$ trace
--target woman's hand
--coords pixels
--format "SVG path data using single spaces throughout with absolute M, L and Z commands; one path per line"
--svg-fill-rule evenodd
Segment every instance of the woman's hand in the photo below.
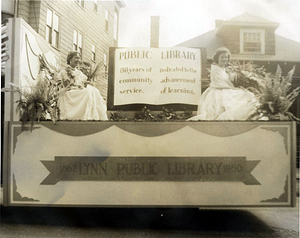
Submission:
M 234 72 L 230 72 L 229 74 L 229 78 L 231 82 L 235 82 L 237 79 L 237 74 Z
M 88 83 L 90 86 L 91 82 L 89 81 L 83 81 L 84 88 L 85 87 L 87 87 Z

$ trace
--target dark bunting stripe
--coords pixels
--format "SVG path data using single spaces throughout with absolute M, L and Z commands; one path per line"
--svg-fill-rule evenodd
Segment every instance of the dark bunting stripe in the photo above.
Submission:
M 218 181 L 223 181 L 242 182 L 247 185 L 261 185 L 250 173 L 260 161 L 246 161 L 246 157 L 166 157 L 162 156 L 150 157 L 145 156 L 127 157 L 112 156 L 108 157 L 99 157 L 71 156 L 67 157 L 63 156 L 56 156 L 54 161 L 41 161 L 45 167 L 49 170 L 50 174 L 40 183 L 43 185 L 53 185 L 60 181 L 201 181 L 205 182 Z
M 177 131 L 187 126 L 192 128 L 200 132 L 211 135 L 215 136 L 224 137 L 232 136 L 244 133 L 253 129 L 257 127 L 257 123 L 246 124 L 236 123 L 232 127 L 232 124 L 220 123 L 220 124 L 209 122 L 97 122 L 81 121 L 83 122 L 75 121 L 71 121 L 69 122 L 57 122 L 54 126 L 52 123 L 48 123 L 42 124 L 47 128 L 56 132 L 72 136 L 84 136 L 94 134 L 105 130 L 112 126 L 115 126 L 127 132 L 135 134 L 140 136 L 151 137 L 161 136 L 170 133 Z

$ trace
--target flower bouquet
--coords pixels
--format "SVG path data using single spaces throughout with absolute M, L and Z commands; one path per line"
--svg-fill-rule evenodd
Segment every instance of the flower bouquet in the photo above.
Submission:
M 29 121 L 31 122 L 31 128 L 32 130 L 35 121 L 46 120 L 49 115 L 54 124 L 58 120 L 59 116 L 59 110 L 57 104 L 58 97 L 59 91 L 59 83 L 55 80 L 56 78 L 57 72 L 50 68 L 46 63 L 44 56 L 40 55 L 39 57 L 40 61 L 40 70 L 37 78 L 35 83 L 27 81 L 30 86 L 22 88 L 15 84 L 11 83 L 10 82 L 11 88 L 2 88 L 1 91 L 4 92 L 8 92 L 19 93 L 20 99 L 16 101 L 17 105 L 17 110 L 19 110 L 21 114 L 22 128 L 23 129 L 26 123 Z
M 251 63 L 241 64 L 237 61 L 231 61 L 227 69 L 228 72 L 230 76 L 234 86 L 237 87 L 246 89 L 257 95 L 261 93 L 261 87 L 262 87 L 264 83 L 264 79 L 266 75 L 264 67 L 258 67 L 258 66 Z
M 86 75 L 88 79 L 87 79 L 89 84 L 95 87 L 100 91 L 101 85 L 103 84 L 103 80 L 105 82 L 107 82 L 108 78 L 108 75 L 106 70 L 106 66 L 104 63 L 104 62 L 97 64 L 95 68 L 93 69 L 91 69 L 91 67 L 90 63 L 85 62 L 84 61 L 80 67 L 80 70 Z

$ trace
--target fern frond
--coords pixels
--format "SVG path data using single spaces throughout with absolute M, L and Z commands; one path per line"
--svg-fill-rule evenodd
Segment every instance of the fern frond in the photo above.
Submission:
M 91 73 L 90 77 L 91 81 L 93 81 L 98 77 L 101 75 L 105 75 L 108 74 L 104 71 L 101 70 L 105 67 L 105 66 L 104 62 L 100 62 L 102 63 L 97 64 L 93 71 Z
M 296 68 L 295 69 L 295 64 L 292 69 L 292 70 L 289 71 L 286 78 L 286 81 L 291 84 L 292 82 L 294 73 Z

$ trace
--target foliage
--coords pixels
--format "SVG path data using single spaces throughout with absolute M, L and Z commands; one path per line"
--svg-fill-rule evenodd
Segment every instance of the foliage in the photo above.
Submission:
M 261 106 L 258 109 L 256 120 L 264 118 L 271 120 L 296 120 L 300 122 L 292 113 L 288 111 L 291 106 L 298 96 L 300 92 L 300 86 L 292 90 L 292 79 L 295 67 L 284 77 L 279 66 L 275 74 L 267 73 L 264 67 L 259 67 L 251 63 L 241 65 L 238 61 L 232 61 L 228 68 L 228 73 L 232 76 L 234 86 L 247 89 L 255 94 Z M 17 102 L 17 108 L 21 113 L 22 128 L 30 120 L 32 129 L 34 121 L 46 120 L 48 114 L 54 123 L 59 119 L 59 109 L 57 105 L 60 84 L 56 81 L 57 72 L 46 60 L 43 55 L 39 55 L 40 65 L 40 71 L 35 84 L 29 83 L 29 88 L 21 88 L 15 84 L 11 84 L 11 88 L 5 88 L 1 90 L 5 92 L 16 92 L 20 94 L 20 98 Z M 192 111 L 186 110 L 182 113 L 175 112 L 173 109 L 169 109 L 162 107 L 162 111 L 155 115 L 145 106 L 142 110 L 135 112 L 133 119 L 122 115 L 121 110 L 110 114 L 110 121 L 184 121 L 193 116 Z M 84 65 L 80 68 L 88 77 L 88 79 L 93 86 L 97 86 L 103 79 L 107 79 L 107 71 L 102 69 L 105 65 L 103 63 L 97 65 L 92 72 L 89 64 Z M 209 77 L 202 80 L 202 88 L 208 86 L 210 82 Z
M 137 111 L 134 116 L 134 121 L 180 121 L 180 120 L 184 121 L 189 118 L 193 116 L 193 115 L 192 111 L 188 110 L 184 109 L 186 110 L 182 113 L 177 113 L 172 109 L 167 109 L 163 107 L 162 106 L 162 111 L 156 115 L 152 114 L 150 110 L 145 106 L 141 111 Z
M 201 91 L 203 92 L 209 87 L 211 82 L 210 77 L 211 72 L 209 68 L 206 69 L 207 75 L 207 77 L 202 78 L 201 81 Z
M 112 113 L 111 111 L 109 120 L 112 121 L 127 121 L 130 119 L 125 116 L 123 116 L 121 111 L 119 110 L 116 112 Z
M 278 65 L 275 75 L 270 74 L 266 74 L 264 78 L 264 83 L 261 87 L 260 101 L 261 105 L 260 110 L 263 116 L 265 116 L 272 120 L 291 120 L 293 119 L 299 122 L 300 120 L 294 116 L 291 112 L 288 111 L 291 106 L 299 94 L 300 92 L 300 86 L 292 90 L 292 78 L 295 70 L 295 66 L 289 72 L 287 76 L 283 77 L 281 69 Z
M 183 108 L 186 109 L 184 111 L 180 116 L 180 118 L 185 120 L 192 117 L 193 115 L 193 111 Z
M 193 114 L 192 111 L 188 110 L 184 108 L 185 109 L 183 113 L 177 113 L 172 109 L 167 109 L 163 107 L 162 108 L 162 112 L 157 115 L 156 118 L 161 121 L 170 121 L 185 120 L 191 117 L 192 117 Z
M 104 62 L 102 62 L 96 65 L 96 66 L 89 76 L 89 78 L 91 81 L 95 81 L 98 80 L 96 79 L 100 77 L 104 78 L 107 78 L 107 75 L 106 66 Z
M 141 111 L 137 111 L 134 116 L 134 121 L 149 121 L 154 120 L 155 117 L 151 114 L 150 109 L 147 109 L 147 108 L 145 105 Z
M 55 79 L 56 79 L 57 72 L 53 70 L 49 64 L 47 64 L 45 59 L 43 55 L 39 55 L 40 64 L 40 68 L 38 76 L 35 83 L 31 82 L 25 77 L 29 85 L 28 87 L 24 87 L 22 88 L 17 85 L 11 83 L 11 88 L 4 88 L 0 91 L 4 92 L 8 92 L 19 93 L 20 99 L 16 101 L 17 105 L 17 110 L 19 110 L 21 114 L 22 127 L 23 129 L 25 125 L 29 120 L 31 123 L 31 128 L 32 130 L 35 121 L 45 120 L 49 113 L 51 120 L 55 123 L 59 117 L 59 112 L 57 104 L 58 96 L 58 88 L 59 86 Z
M 261 92 L 261 87 L 263 86 L 266 73 L 264 67 L 259 67 L 249 62 L 245 64 L 240 65 L 239 61 L 231 61 L 230 64 L 227 69 L 235 87 L 244 88 L 250 91 L 256 95 L 260 94 Z
M 104 62 L 102 62 L 96 65 L 97 66 L 93 69 L 92 69 L 90 64 L 85 62 L 83 62 L 83 63 L 80 68 L 80 69 L 88 78 L 88 82 L 93 86 L 99 89 L 100 91 L 101 85 L 102 83 L 103 85 L 103 81 L 106 82 L 108 77 L 107 71 L 106 70 L 106 66 Z
M 295 100 L 300 92 L 300 86 L 292 90 L 292 82 L 293 76 L 295 69 L 295 65 L 286 77 L 282 76 L 282 71 L 279 65 L 277 66 L 277 70 L 275 74 L 267 73 L 264 67 L 259 67 L 251 63 L 241 65 L 238 61 L 232 61 L 228 69 L 230 74 L 233 79 L 234 86 L 244 88 L 250 91 L 256 95 L 260 103 L 260 107 L 258 109 L 258 114 L 260 115 L 257 119 L 265 118 L 271 120 L 294 120 L 299 121 L 289 110 Z
M 160 113 L 156 116 L 157 120 L 162 121 L 171 121 L 178 120 L 179 118 L 179 117 L 176 112 L 175 113 L 173 109 L 167 109 L 163 107 L 162 108 L 162 112 Z

